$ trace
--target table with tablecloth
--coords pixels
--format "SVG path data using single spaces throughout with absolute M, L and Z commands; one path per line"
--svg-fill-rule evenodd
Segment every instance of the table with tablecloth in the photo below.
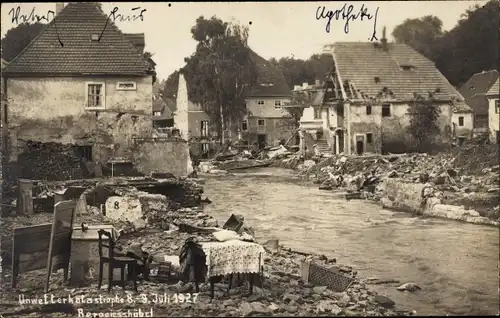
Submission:
M 206 256 L 206 264 L 208 268 L 207 276 L 210 277 L 233 274 L 261 273 L 262 267 L 264 263 L 264 257 L 265 251 L 262 245 L 252 242 L 248 242 L 234 239 L 222 242 L 202 242 L 200 243 Z

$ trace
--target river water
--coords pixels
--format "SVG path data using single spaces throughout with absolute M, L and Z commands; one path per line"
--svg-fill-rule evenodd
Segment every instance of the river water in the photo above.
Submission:
M 497 228 L 440 219 L 413 217 L 409 214 L 383 210 L 376 204 L 358 200 L 350 201 L 334 199 L 330 192 L 318 190 L 316 186 L 301 181 L 288 170 L 273 168 L 266 168 L 220 177 L 206 177 L 205 194 L 214 202 L 207 206 L 207 212 L 216 218 L 221 226 L 232 213 L 243 214 L 245 223 L 254 227 L 258 241 L 277 237 L 283 245 L 300 251 L 321 253 L 337 259 L 338 263 L 353 266 L 363 278 L 373 277 L 417 283 L 422 289 L 416 293 L 400 292 L 395 289 L 396 285 L 373 285 L 373 289 L 388 296 L 403 308 L 416 310 L 419 315 L 498 315 L 499 309 L 499 232 Z

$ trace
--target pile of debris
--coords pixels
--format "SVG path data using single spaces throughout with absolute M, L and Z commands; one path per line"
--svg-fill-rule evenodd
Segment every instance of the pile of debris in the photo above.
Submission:
M 275 315 L 300 316 L 304 315 L 393 316 L 406 316 L 414 313 L 397 308 L 391 299 L 373 292 L 368 287 L 369 282 L 362 280 L 351 267 L 338 265 L 337 260 L 323 255 L 315 255 L 287 250 L 276 240 L 270 240 L 263 244 L 266 251 L 264 262 L 264 278 L 259 287 L 255 287 L 252 295 L 246 295 L 247 287 L 235 286 L 228 291 L 227 283 L 218 283 L 215 287 L 215 301 L 210 300 L 208 284 L 203 284 L 196 302 L 182 303 L 155 304 L 153 308 L 155 316 L 250 316 Z M 205 241 L 210 238 L 211 218 L 204 214 L 201 207 L 178 209 L 180 224 L 198 224 L 191 226 L 184 226 L 171 223 L 167 231 L 148 225 L 128 233 L 122 232 L 119 240 L 124 248 L 136 247 L 151 254 L 178 255 L 187 238 L 193 237 L 198 241 Z M 68 317 L 74 316 L 78 309 L 97 313 L 110 311 L 110 304 L 71 304 L 67 307 L 59 306 L 19 305 L 19 294 L 23 293 L 26 298 L 41 296 L 45 275 L 45 271 L 31 271 L 23 274 L 15 293 L 4 293 L 4 303 L 9 309 L 10 316 L 28 315 L 35 312 Z M 324 268 L 340 273 L 351 281 L 343 291 L 335 291 L 324 285 L 304 279 L 301 269 L 305 262 L 312 262 Z M 51 277 L 50 293 L 57 297 L 79 296 L 98 298 L 103 291 L 97 289 L 96 284 L 74 289 L 62 282 L 62 273 L 58 272 Z M 160 295 L 166 294 L 194 292 L 194 286 L 180 281 L 175 284 L 160 283 L 152 281 L 142 281 L 139 285 L 139 294 Z M 76 223 L 83 222 L 105 224 L 110 223 L 118 227 L 124 226 L 101 215 L 97 218 L 78 216 Z M 10 272 L 3 270 L 2 290 L 8 290 Z M 126 298 L 129 291 L 125 291 L 120 288 L 113 288 L 113 296 Z M 130 309 L 130 304 L 115 303 L 112 310 L 117 311 Z M 149 310 L 150 306 L 144 304 L 142 309 Z

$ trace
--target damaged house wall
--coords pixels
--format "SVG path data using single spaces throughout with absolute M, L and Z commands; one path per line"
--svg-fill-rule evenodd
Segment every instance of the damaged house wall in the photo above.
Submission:
M 163 173 L 171 173 L 175 176 L 179 177 L 183 176 L 187 176 L 193 172 L 192 164 L 189 153 L 189 147 L 187 141 L 180 139 L 156 140 L 150 138 L 148 139 L 135 139 L 134 146 L 134 153 L 133 157 L 136 169 L 140 172 L 148 175 L 154 172 Z
M 104 162 L 114 156 L 119 157 L 131 155 L 132 137 L 150 136 L 152 128 L 151 122 L 152 112 L 152 76 L 137 77 L 19 77 L 6 79 L 9 113 L 8 123 L 10 150 L 10 161 L 16 160 L 18 154 L 24 150 L 26 141 L 55 142 L 65 144 L 72 144 L 84 146 L 92 146 L 92 161 Z M 88 83 L 103 83 L 105 105 L 102 109 L 86 109 L 87 93 L 87 87 Z M 117 86 L 119 82 L 135 83 L 135 90 L 118 90 Z

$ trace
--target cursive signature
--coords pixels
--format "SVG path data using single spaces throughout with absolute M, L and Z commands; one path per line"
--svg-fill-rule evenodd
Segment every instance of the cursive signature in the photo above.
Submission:
M 138 15 L 134 14 L 131 16 L 124 16 L 123 14 L 119 13 L 118 12 L 119 8 L 115 6 L 109 15 L 106 21 L 106 23 L 99 37 L 99 41 L 100 40 L 108 24 L 108 20 L 112 19 L 114 23 L 117 19 L 121 22 L 131 22 L 135 21 L 139 19 L 144 22 L 144 18 L 143 13 L 147 11 L 147 9 L 142 9 Z M 141 9 L 140 7 L 136 7 L 131 9 L 131 11 L 135 11 Z
M 368 20 L 374 20 L 372 36 L 368 39 L 371 41 L 378 40 L 376 33 L 376 27 L 379 8 L 378 6 L 374 15 L 370 14 L 364 4 L 361 7 L 355 14 L 353 5 L 349 5 L 348 6 L 346 2 L 341 9 L 331 10 L 327 10 L 325 6 L 321 6 L 317 8 L 316 15 L 317 20 L 323 19 L 327 19 L 325 30 L 328 33 L 330 33 L 330 27 L 332 19 L 339 20 L 345 20 L 344 31 L 347 35 L 349 32 L 349 23 L 356 20 L 360 19 L 362 22 L 365 17 Z
M 21 9 L 18 5 L 18 7 L 14 9 L 14 8 L 11 9 L 8 14 L 11 15 L 11 22 L 17 24 L 21 23 L 38 22 L 44 21 L 49 22 L 49 15 L 51 14 L 53 19 L 55 16 L 55 12 L 51 10 L 48 10 L 46 15 L 41 15 L 35 14 L 35 8 L 34 6 L 29 14 L 23 14 L 21 13 Z

